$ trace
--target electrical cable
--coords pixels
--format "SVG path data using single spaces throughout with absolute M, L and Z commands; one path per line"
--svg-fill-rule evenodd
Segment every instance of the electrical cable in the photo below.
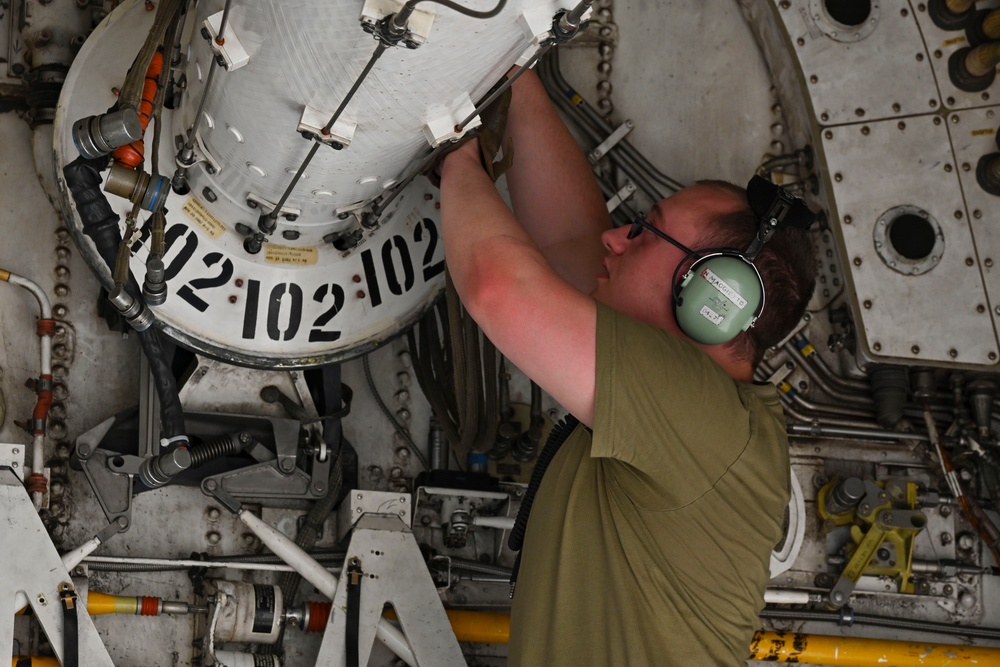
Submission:
M 413 441 L 409 434 L 395 418 L 384 402 L 375 384 L 371 371 L 369 357 L 367 354 L 362 358 L 365 375 L 369 388 L 379 407 L 383 413 L 392 424 L 397 432 L 405 442 L 408 448 L 421 463 L 426 471 L 431 469 L 426 458 Z
M 466 16 L 478 19 L 486 19 L 491 18 L 497 15 L 502 11 L 508 0 L 499 0 L 496 6 L 492 9 L 484 11 L 473 10 L 458 4 L 449 0 L 409 0 L 404 7 L 399 13 L 401 14 L 408 9 L 411 14 L 414 7 L 422 2 L 429 2 L 433 4 L 438 4 L 455 11 Z

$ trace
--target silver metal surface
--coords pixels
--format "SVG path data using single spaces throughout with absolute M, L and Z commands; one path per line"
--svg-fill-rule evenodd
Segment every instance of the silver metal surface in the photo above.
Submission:
M 0 469 L 0 514 L 5 534 L 0 553 L 5 576 L 0 579 L 0 598 L 6 600 L 9 609 L 16 610 L 27 601 L 49 640 L 53 650 L 60 660 L 64 660 L 63 611 L 59 596 L 59 586 L 72 581 L 20 481 L 10 471 Z M 77 611 L 80 663 L 100 667 L 113 667 L 113 663 L 84 605 L 79 605 Z M 0 656 L 13 655 L 13 620 L 9 618 L 0 634 Z
M 347 584 L 351 576 L 347 569 L 347 563 L 356 562 L 363 574 L 360 579 L 359 639 L 359 664 L 367 664 L 375 638 L 375 630 L 386 603 L 391 603 L 418 664 L 439 665 L 443 667 L 464 667 L 466 663 L 414 537 L 397 518 L 380 514 L 367 514 L 355 525 L 345 562 L 345 574 L 341 577 L 333 602 L 338 609 L 347 609 Z M 317 659 L 318 664 L 344 664 L 346 614 L 332 614 Z M 386 508 L 381 502 L 376 510 Z

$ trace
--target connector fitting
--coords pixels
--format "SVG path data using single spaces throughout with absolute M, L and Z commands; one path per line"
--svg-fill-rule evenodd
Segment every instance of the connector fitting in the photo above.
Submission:
M 74 143 L 82 156 L 87 159 L 95 159 L 108 154 L 120 147 L 142 139 L 143 130 L 140 118 L 134 109 L 126 107 L 109 113 L 79 119 L 73 124 L 72 135 Z

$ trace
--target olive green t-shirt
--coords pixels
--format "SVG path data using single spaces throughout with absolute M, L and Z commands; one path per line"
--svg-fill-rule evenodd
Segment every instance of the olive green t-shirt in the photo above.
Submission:
M 593 434 L 581 426 L 570 435 L 545 473 L 528 522 L 513 607 L 508 664 L 512 667 L 572 667 L 644 665 L 691 667 L 743 665 L 762 605 L 771 552 L 781 536 L 781 523 L 789 495 L 788 446 L 779 402 L 774 387 L 735 382 L 695 345 L 598 304 L 595 418 Z

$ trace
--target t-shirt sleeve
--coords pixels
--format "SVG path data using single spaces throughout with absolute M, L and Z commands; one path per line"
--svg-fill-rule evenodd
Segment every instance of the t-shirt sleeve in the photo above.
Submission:
M 591 456 L 605 459 L 604 464 L 616 484 L 635 504 L 651 509 L 671 509 L 688 504 L 707 492 L 744 451 L 751 434 L 750 414 L 736 383 L 695 344 L 635 320 L 599 303 L 597 325 L 595 419 Z

